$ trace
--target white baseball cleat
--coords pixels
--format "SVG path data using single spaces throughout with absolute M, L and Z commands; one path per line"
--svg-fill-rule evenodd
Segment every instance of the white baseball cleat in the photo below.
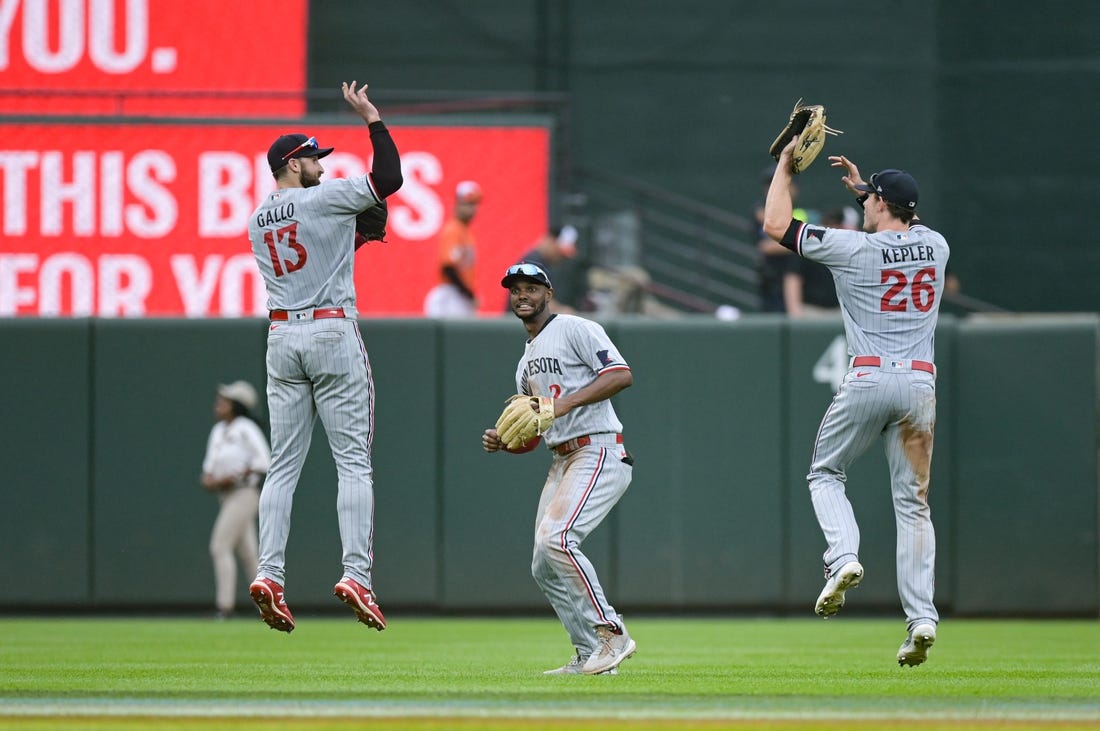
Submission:
M 838 570 L 831 574 L 817 600 L 815 607 L 815 613 L 824 618 L 834 616 L 844 604 L 846 591 L 859 585 L 864 575 L 864 570 L 861 564 L 855 560 L 845 564 Z
M 621 662 L 630 657 L 636 652 L 636 643 L 629 635 L 625 627 L 620 625 L 621 631 L 617 635 L 610 626 L 602 625 L 596 628 L 598 647 L 589 657 L 582 669 L 583 673 L 591 675 L 599 674 L 618 667 Z
M 929 650 L 936 640 L 936 626 L 929 624 L 920 624 L 913 628 L 905 642 L 901 645 L 897 657 L 900 666 L 914 666 L 922 664 L 927 658 Z
M 583 668 L 589 656 L 582 657 L 579 655 L 574 655 L 570 662 L 558 668 L 544 671 L 543 675 L 561 675 L 584 674 Z M 618 667 L 613 667 L 610 669 L 597 674 L 612 675 L 618 675 Z

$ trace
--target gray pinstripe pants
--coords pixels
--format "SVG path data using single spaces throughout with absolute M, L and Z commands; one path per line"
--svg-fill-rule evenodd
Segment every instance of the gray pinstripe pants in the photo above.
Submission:
M 858 557 L 860 535 L 852 507 L 845 494 L 846 470 L 881 434 L 889 467 L 897 533 L 896 554 L 898 592 L 910 626 L 922 619 L 938 622 L 938 614 L 933 602 L 936 541 L 928 500 L 929 482 L 936 408 L 934 375 L 918 371 L 895 373 L 875 368 L 850 370 L 825 415 L 816 440 L 808 482 L 816 515 L 827 542 L 824 563 L 831 571 Z
M 535 539 L 532 564 L 532 575 L 552 606 L 569 635 L 574 646 L 582 656 L 592 653 L 597 646 L 595 628 L 599 625 L 620 626 L 620 617 L 608 601 L 591 562 L 580 550 L 581 543 L 607 516 L 629 486 L 633 468 L 620 460 L 625 452 L 621 445 L 603 447 L 593 445 L 581 448 L 565 456 L 554 456 L 540 499 L 535 524 Z
M 272 462 L 259 502 L 260 550 L 258 576 L 269 578 L 285 586 L 285 550 L 289 535 L 293 495 L 310 446 L 314 423 L 319 415 L 326 432 L 338 474 L 338 521 L 343 550 L 343 574 L 370 588 L 371 581 L 374 498 L 372 456 L 374 389 L 366 351 L 355 319 L 333 319 L 273 324 L 268 336 L 267 365 L 268 374 L 267 393 L 271 423 Z

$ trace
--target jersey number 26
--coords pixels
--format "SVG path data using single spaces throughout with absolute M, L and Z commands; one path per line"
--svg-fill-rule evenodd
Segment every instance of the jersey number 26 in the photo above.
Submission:
M 911 286 L 905 273 L 900 270 L 881 270 L 881 284 L 893 283 L 882 296 L 880 303 L 880 311 L 903 312 L 908 310 L 910 300 L 915 309 L 921 312 L 928 312 L 932 308 L 935 298 L 935 291 L 932 283 L 936 278 L 935 268 L 929 267 L 920 270 L 914 275 Z M 909 298 L 903 295 L 908 286 L 911 290 Z

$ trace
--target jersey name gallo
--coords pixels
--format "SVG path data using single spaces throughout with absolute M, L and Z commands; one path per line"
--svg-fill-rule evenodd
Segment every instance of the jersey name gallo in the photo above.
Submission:
M 274 225 L 293 218 L 294 214 L 294 202 L 289 202 L 276 208 L 270 209 L 266 211 L 260 211 L 256 219 L 257 225 L 261 228 Z

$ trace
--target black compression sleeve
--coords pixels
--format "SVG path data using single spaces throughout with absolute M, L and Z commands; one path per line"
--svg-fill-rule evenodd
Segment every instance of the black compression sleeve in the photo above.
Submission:
M 384 198 L 397 191 L 403 183 L 398 150 L 388 130 L 381 120 L 369 124 L 370 136 L 374 152 L 374 158 L 371 176 L 375 189 L 379 196 Z
M 798 254 L 798 238 L 801 228 L 804 224 L 803 222 L 792 218 L 791 223 L 782 238 L 778 243 L 792 251 Z

